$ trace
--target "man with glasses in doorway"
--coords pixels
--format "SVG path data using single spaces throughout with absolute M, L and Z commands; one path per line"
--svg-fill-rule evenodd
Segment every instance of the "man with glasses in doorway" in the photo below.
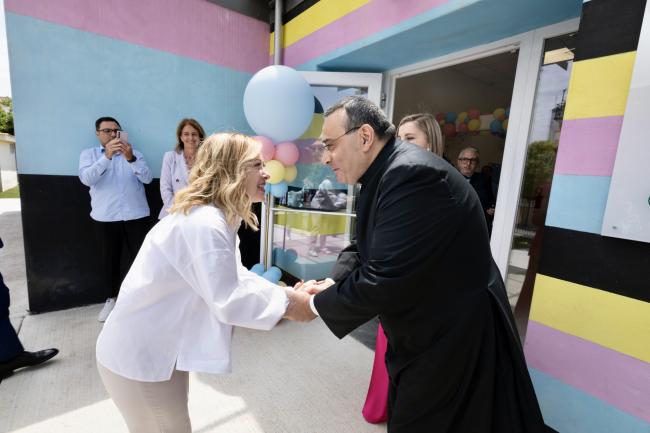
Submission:
M 150 226 L 150 211 L 145 195 L 144 184 L 149 184 L 153 178 L 142 154 L 134 149 L 125 136 L 118 121 L 112 117 L 101 117 L 95 121 L 95 132 L 100 145 L 85 149 L 81 152 L 79 164 L 79 177 L 82 183 L 90 188 L 91 206 L 90 216 L 96 223 L 105 280 L 109 291 L 106 302 L 99 315 L 98 320 L 103 323 L 113 309 L 123 279 L 136 256 Z M 127 264 L 125 269 L 121 269 L 122 253 L 126 254 Z
M 290 302 L 284 317 L 298 321 L 308 321 L 319 316 L 336 336 L 341 338 L 378 315 L 388 340 L 385 360 L 389 376 L 388 433 L 541 433 L 554 431 L 544 424 L 516 331 L 503 281 L 491 255 L 486 225 L 479 200 L 460 174 L 441 158 L 418 146 L 395 139 L 395 129 L 378 107 L 363 97 L 353 96 L 344 99 L 325 112 L 320 142 L 321 160 L 333 170 L 339 182 L 362 185 L 357 204 L 356 240 L 342 251 L 332 272 L 332 279 L 306 282 L 287 292 Z
M 479 150 L 473 147 L 465 147 L 459 154 L 457 160 L 457 168 L 459 171 L 471 185 L 476 192 L 478 196 L 482 206 L 488 227 L 489 235 L 491 233 L 495 210 L 495 199 L 492 193 L 492 188 L 485 175 L 480 172 L 475 172 L 480 162 L 480 157 Z

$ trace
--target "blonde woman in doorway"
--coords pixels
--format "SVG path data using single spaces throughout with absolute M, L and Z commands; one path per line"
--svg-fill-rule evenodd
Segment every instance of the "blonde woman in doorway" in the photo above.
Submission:
M 399 139 L 403 141 L 407 141 L 429 150 L 438 156 L 443 157 L 444 151 L 444 143 L 440 127 L 432 114 L 426 113 L 418 113 L 405 116 L 400 122 L 396 134 Z
M 231 371 L 231 340 L 234 326 L 270 330 L 286 314 L 294 314 L 289 300 L 294 294 L 243 268 L 238 251 L 237 231 L 242 221 L 257 230 L 257 219 L 250 204 L 264 200 L 264 185 L 270 176 L 265 172 L 259 142 L 241 134 L 221 133 L 208 137 L 199 150 L 189 177 L 189 186 L 177 193 L 169 214 L 149 232 L 121 288 L 120 296 L 97 340 L 96 357 L 101 380 L 133 433 L 151 433 L 156 432 L 191 433 L 188 411 L 188 371 L 223 374 Z
M 379 323 L 376 340 L 375 356 L 371 378 L 367 395 L 362 411 L 364 418 L 370 423 L 379 423 L 387 421 L 389 379 L 384 359 L 386 351 L 387 341 L 383 328 Z M 397 139 L 410 142 L 430 151 L 435 154 L 444 158 L 444 143 L 439 125 L 434 116 L 428 113 L 418 113 L 405 116 L 400 122 L 396 133 Z
M 188 174 L 194 164 L 198 148 L 205 137 L 205 132 L 199 122 L 191 118 L 186 118 L 181 120 L 176 131 L 177 142 L 174 150 L 164 153 L 160 179 L 160 191 L 163 205 L 159 215 L 159 219 L 165 217 L 172 204 L 175 193 L 184 188 L 188 185 Z

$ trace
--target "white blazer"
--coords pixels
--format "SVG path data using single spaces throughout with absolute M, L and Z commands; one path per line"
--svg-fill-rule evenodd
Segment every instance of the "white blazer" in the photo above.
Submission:
M 230 348 L 233 325 L 269 331 L 285 313 L 288 300 L 283 288 L 271 283 L 243 267 L 238 252 L 237 230 L 228 226 L 221 211 L 212 205 L 195 206 L 188 214 L 174 213 L 160 221 L 148 234 L 132 266 L 124 280 L 115 306 L 97 340 L 96 351 L 97 361 L 112 372 L 132 380 L 152 382 L 170 380 L 173 370 L 227 373 L 231 370 Z
M 179 153 L 175 151 L 169 151 L 164 154 L 160 178 L 160 191 L 163 205 L 158 218 L 161 219 L 167 215 L 167 210 L 173 203 L 173 199 L 176 192 L 188 185 L 188 170 L 183 152 Z

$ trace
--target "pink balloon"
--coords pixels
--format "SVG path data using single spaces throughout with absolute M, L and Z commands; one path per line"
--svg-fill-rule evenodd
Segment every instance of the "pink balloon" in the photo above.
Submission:
M 254 136 L 253 138 L 257 141 L 261 143 L 262 147 L 261 151 L 263 160 L 266 161 L 273 159 L 276 150 L 272 140 L 266 137 L 262 136 Z
M 446 123 L 443 127 L 443 134 L 447 137 L 452 137 L 456 135 L 456 128 L 454 123 Z
M 279 161 L 286 166 L 294 165 L 298 161 L 299 157 L 299 150 L 295 144 L 291 142 L 282 142 L 277 145 L 275 154 L 274 159 Z
M 475 108 L 470 108 L 472 109 L 468 110 L 468 117 L 471 119 L 479 119 L 480 115 L 480 111 L 479 110 Z

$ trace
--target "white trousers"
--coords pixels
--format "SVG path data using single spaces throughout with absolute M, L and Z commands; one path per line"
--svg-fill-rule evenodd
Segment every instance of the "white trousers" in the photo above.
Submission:
M 175 369 L 170 380 L 161 382 L 143 382 L 132 380 L 116 374 L 107 369 L 98 363 L 99 373 L 106 389 L 121 413 L 131 433 L 191 433 L 191 426 L 188 410 L 189 373 Z

